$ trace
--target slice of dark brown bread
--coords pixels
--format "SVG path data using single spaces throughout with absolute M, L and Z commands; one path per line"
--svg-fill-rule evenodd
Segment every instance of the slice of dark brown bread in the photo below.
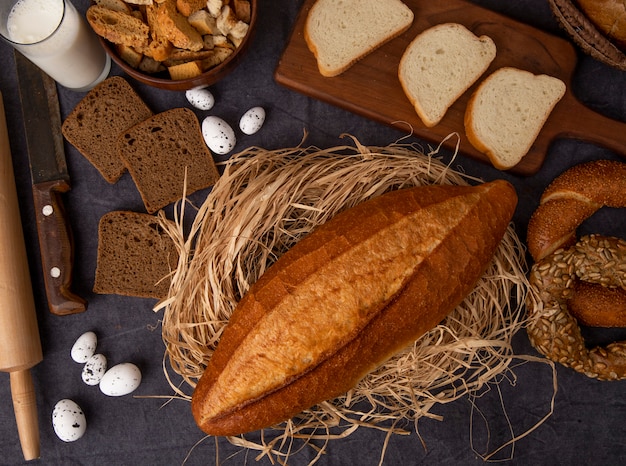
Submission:
M 185 190 L 185 170 L 187 170 L 186 195 L 211 186 L 220 178 L 211 153 L 204 142 L 199 122 L 195 114 L 189 108 L 174 108 L 155 115 L 122 133 L 118 139 L 118 150 L 141 195 L 147 211 L 153 213 L 169 204 L 182 198 Z
M 112 184 L 116 182 L 124 172 L 126 168 L 117 151 L 116 142 L 119 134 L 140 122 L 150 117 L 153 113 L 125 79 L 118 76 L 113 76 L 105 80 L 89 92 L 77 105 L 64 121 L 62 127 L 62 132 L 67 141 L 75 147 L 84 157 L 88 159 L 107 181 Z
M 171 281 L 170 274 L 176 267 L 179 256 L 174 243 L 170 236 L 162 229 L 157 218 L 152 215 L 127 211 L 112 211 L 102 216 L 99 223 L 97 262 L 93 291 L 100 294 L 116 294 L 128 296 L 160 299 L 166 297 Z

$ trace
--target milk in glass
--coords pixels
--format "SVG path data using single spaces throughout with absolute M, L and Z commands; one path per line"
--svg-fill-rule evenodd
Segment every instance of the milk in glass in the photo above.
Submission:
M 69 1 L 57 0 L 17 0 L 9 11 L 6 21 L 6 32 L 2 33 L 17 49 L 64 87 L 76 90 L 88 90 L 108 75 L 110 67 L 110 59 L 100 44 L 96 35 Z

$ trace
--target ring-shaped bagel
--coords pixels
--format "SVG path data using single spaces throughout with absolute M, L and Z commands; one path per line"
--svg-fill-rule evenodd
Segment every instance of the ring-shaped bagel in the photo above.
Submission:
M 529 314 L 529 322 L 527 330 L 532 345 L 541 353 L 551 359 L 586 375 L 601 380 L 616 380 L 626 378 L 626 341 L 616 342 L 603 347 L 599 346 L 592 349 L 586 347 L 578 322 L 568 309 L 568 302 L 572 297 L 576 280 L 580 280 L 604 286 L 626 290 L 626 241 L 618 238 L 591 235 L 584 237 L 574 245 L 566 249 L 561 248 L 532 265 L 530 276 L 530 287 L 527 299 L 527 307 Z
M 540 205 L 530 218 L 527 235 L 528 250 L 536 263 L 560 248 L 567 248 L 576 242 L 576 229 L 587 219 L 602 207 L 626 208 L 626 163 L 606 160 L 598 160 L 577 165 L 564 172 L 549 185 L 541 196 Z M 599 285 L 581 282 L 576 288 L 576 293 L 572 294 L 569 306 L 570 313 L 582 324 L 601 327 L 626 327 L 626 291 L 616 289 L 610 290 Z
M 578 323 L 601 326 L 623 326 L 626 318 L 626 287 L 624 277 L 626 273 L 626 244 L 623 240 L 592 235 L 576 243 L 576 231 L 583 222 L 602 207 L 626 207 L 626 163 L 601 160 L 577 165 L 557 177 L 544 191 L 539 206 L 529 221 L 527 240 L 529 251 L 535 261 L 530 274 L 530 290 L 526 301 L 530 319 L 527 329 L 531 342 L 536 349 L 547 357 L 594 378 L 609 380 L 626 378 L 626 342 L 617 342 L 604 347 L 587 349 Z
M 560 248 L 570 247 L 576 240 L 576 231 L 579 225 L 602 207 L 626 207 L 626 163 L 607 160 L 598 160 L 577 165 L 564 172 L 549 185 L 541 196 L 540 205 L 530 218 L 527 233 L 527 242 L 529 251 L 534 260 L 538 261 Z

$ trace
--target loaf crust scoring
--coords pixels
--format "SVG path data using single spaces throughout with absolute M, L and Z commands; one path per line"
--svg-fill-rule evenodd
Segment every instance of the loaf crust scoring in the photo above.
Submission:
M 277 424 L 320 402 L 340 395 L 356 385 L 361 378 L 435 326 L 471 291 L 489 263 L 508 225 L 516 206 L 517 197 L 511 185 L 503 180 L 474 187 L 448 186 L 428 186 L 390 192 L 342 212 L 294 246 L 261 276 L 237 306 L 192 396 L 192 411 L 199 428 L 212 435 L 236 435 Z

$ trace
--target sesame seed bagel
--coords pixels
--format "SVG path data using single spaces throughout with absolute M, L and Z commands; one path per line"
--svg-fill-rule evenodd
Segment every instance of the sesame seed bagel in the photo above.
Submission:
M 585 344 L 577 318 L 570 312 L 572 299 L 576 299 L 575 285 L 577 280 L 623 291 L 626 290 L 626 241 L 618 238 L 592 235 L 584 237 L 574 245 L 568 248 L 561 248 L 532 265 L 530 276 L 530 286 L 526 304 L 530 316 L 527 331 L 531 344 L 541 353 L 550 359 L 586 375 L 601 380 L 617 380 L 626 378 L 626 340 L 589 349 Z
M 546 189 L 540 199 L 539 206 L 529 221 L 527 240 L 529 251 L 535 261 L 530 273 L 531 289 L 527 303 L 528 313 L 536 318 L 527 331 L 534 346 L 547 357 L 593 377 L 609 380 L 626 377 L 626 342 L 607 348 L 599 348 L 587 351 L 578 324 L 599 327 L 626 327 L 626 242 L 618 238 L 593 235 L 576 242 L 576 231 L 581 223 L 603 207 L 626 207 L 626 163 L 599 160 L 574 166 L 555 179 Z
M 541 197 L 539 207 L 532 215 L 528 225 L 527 240 L 529 251 L 535 261 L 539 261 L 559 248 L 571 246 L 576 240 L 576 231 L 579 225 L 602 207 L 626 207 L 626 163 L 606 160 L 598 160 L 574 166 L 555 179 L 546 189 Z

